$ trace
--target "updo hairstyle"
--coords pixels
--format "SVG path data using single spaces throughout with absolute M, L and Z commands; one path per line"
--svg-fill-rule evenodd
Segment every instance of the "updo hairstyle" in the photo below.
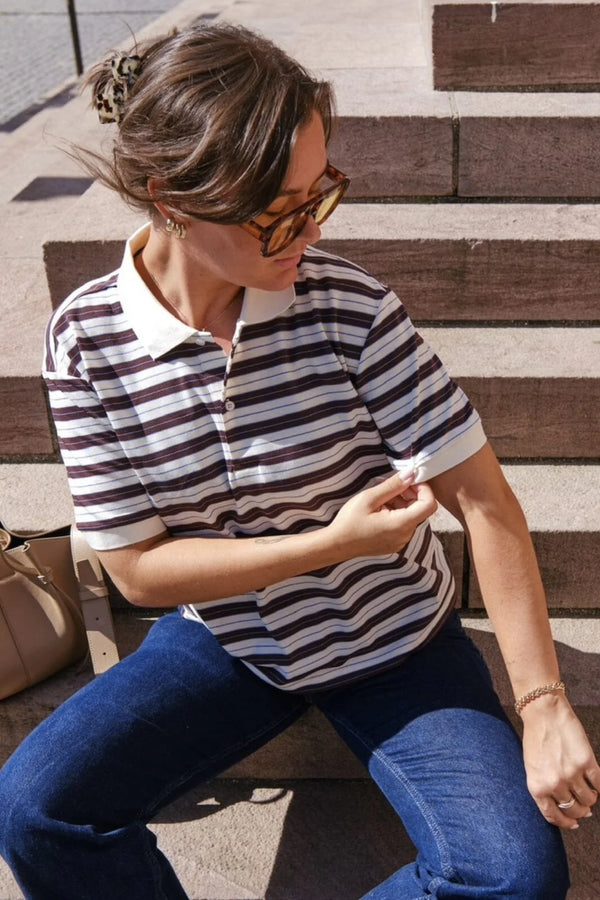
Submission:
M 313 79 L 306 70 L 270 41 L 242 27 L 226 24 L 196 25 L 140 46 L 131 51 L 141 58 L 138 75 L 126 95 L 110 159 L 86 152 L 77 154 L 88 170 L 106 185 L 117 191 L 130 205 L 154 216 L 153 202 L 161 201 L 178 215 L 188 213 L 208 221 L 225 224 L 238 224 L 259 215 L 277 196 L 289 164 L 290 152 L 298 128 L 308 123 L 314 110 L 320 114 L 329 139 L 334 108 L 330 84 Z M 91 86 L 95 99 L 110 78 L 113 56 L 92 68 L 85 82 Z M 152 198 L 147 187 L 150 177 L 159 187 Z

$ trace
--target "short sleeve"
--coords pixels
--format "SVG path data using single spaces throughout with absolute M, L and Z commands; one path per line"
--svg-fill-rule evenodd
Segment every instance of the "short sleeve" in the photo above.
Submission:
M 373 321 L 359 361 L 356 377 L 357 388 L 378 429 L 391 465 L 398 470 L 415 469 L 418 481 L 427 480 L 459 464 L 479 450 L 487 442 L 479 416 L 464 393 L 449 376 L 441 361 L 415 329 L 403 306 L 393 292 L 387 292 Z
M 164 531 L 165 527 L 122 449 L 103 408 L 92 386 L 79 374 L 73 357 L 54 345 L 50 334 L 44 365 L 43 373 L 62 457 L 67 473 L 77 525 L 94 549 L 100 550 L 117 548 L 152 537 Z

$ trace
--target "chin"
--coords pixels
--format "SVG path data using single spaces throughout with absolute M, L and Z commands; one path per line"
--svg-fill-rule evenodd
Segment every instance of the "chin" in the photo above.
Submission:
M 298 277 L 298 268 L 296 267 L 291 271 L 287 271 L 284 277 L 283 273 L 276 281 L 276 285 L 271 290 L 282 290 L 294 285 Z

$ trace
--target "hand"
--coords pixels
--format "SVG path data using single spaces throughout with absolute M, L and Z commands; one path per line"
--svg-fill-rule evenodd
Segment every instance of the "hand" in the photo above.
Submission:
M 545 818 L 551 823 L 565 829 L 573 830 L 578 827 L 577 820 L 591 815 L 600 790 L 600 768 L 581 724 L 564 696 L 540 697 L 523 709 L 522 717 L 524 725 L 523 748 L 529 790 Z M 570 802 L 574 797 L 575 803 L 568 809 L 560 809 L 558 803 Z
M 352 556 L 384 555 L 401 551 L 410 540 L 417 526 L 435 512 L 438 505 L 428 484 L 413 485 L 414 475 L 405 477 L 395 474 L 378 485 L 361 492 L 345 503 L 329 527 L 335 535 L 338 543 L 348 548 Z

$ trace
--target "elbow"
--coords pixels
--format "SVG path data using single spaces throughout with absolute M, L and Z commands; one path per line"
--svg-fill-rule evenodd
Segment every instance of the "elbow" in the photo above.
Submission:
M 139 582 L 139 580 L 131 577 L 122 577 L 115 573 L 109 573 L 113 584 L 122 598 L 129 604 L 135 607 L 151 607 L 157 605 L 154 601 L 151 590 Z
M 160 580 L 153 573 L 153 567 L 149 565 L 152 550 L 159 542 L 152 540 L 140 544 L 124 548 L 106 551 L 99 553 L 100 560 L 116 589 L 127 603 L 137 607 L 156 607 L 170 605 L 165 603 L 164 590 Z
M 131 605 L 138 608 L 149 607 L 155 607 L 159 605 L 154 599 L 149 591 L 144 591 L 131 586 L 128 586 L 125 591 L 121 591 L 126 601 Z

